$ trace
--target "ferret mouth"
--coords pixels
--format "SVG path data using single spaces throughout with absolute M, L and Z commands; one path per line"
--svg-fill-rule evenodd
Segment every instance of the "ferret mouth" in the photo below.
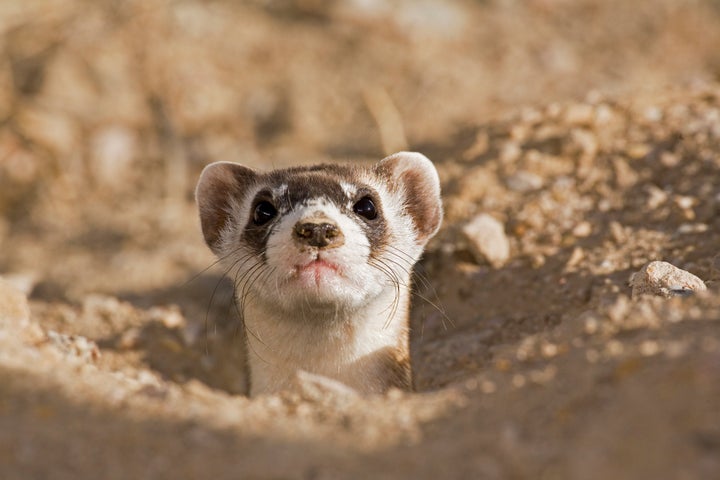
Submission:
M 295 270 L 297 278 L 304 282 L 310 283 L 319 286 L 326 279 L 341 277 L 342 273 L 340 266 L 338 264 L 316 257 L 316 258 L 307 263 L 295 266 Z

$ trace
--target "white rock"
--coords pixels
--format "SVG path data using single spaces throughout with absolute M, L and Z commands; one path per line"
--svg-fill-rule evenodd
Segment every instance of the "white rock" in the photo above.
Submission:
M 0 277 L 0 354 L 11 355 L 15 348 L 20 348 L 20 344 L 36 344 L 44 340 L 45 335 L 41 327 L 31 320 L 31 313 L 26 295 L 7 281 Z M 11 339 L 11 344 L 3 344 L 2 339 Z
M 524 171 L 520 171 L 507 178 L 506 183 L 509 189 L 518 192 L 528 192 L 540 189 L 543 185 L 543 178 L 531 172 Z
M 592 225 L 586 221 L 582 221 L 575 226 L 572 231 L 572 234 L 576 237 L 584 238 L 592 234 Z
M 572 125 L 587 125 L 591 124 L 594 118 L 594 106 L 587 104 L 572 104 L 567 107 L 565 113 L 565 121 Z
M 678 268 L 669 263 L 660 261 L 653 261 L 644 266 L 640 271 L 631 275 L 629 283 L 632 288 L 632 299 L 646 294 L 659 296 L 667 298 L 686 295 L 693 292 L 706 290 L 706 286 L 704 282 L 693 274 Z
M 71 357 L 75 357 L 87 362 L 92 362 L 96 360 L 101 356 L 100 351 L 96 343 L 82 336 L 76 335 L 69 335 L 50 330 L 47 333 L 47 337 L 51 345 L 55 346 L 58 350 Z
M 16 122 L 24 136 L 50 150 L 60 156 L 69 156 L 80 150 L 81 136 L 80 127 L 74 119 L 62 112 L 45 110 L 40 108 L 22 106 L 15 115 Z
M 493 267 L 498 268 L 504 265 L 510 257 L 510 243 L 505 233 L 503 224 L 493 217 L 487 214 L 479 214 L 464 226 L 462 230 L 469 244 L 471 252 L 479 263 L 486 262 L 490 263 Z
M 0 278 L 0 324 L 15 325 L 29 323 L 30 312 L 27 300 L 25 294 L 8 282 Z
M 302 400 L 313 404 L 334 405 L 338 406 L 350 403 L 356 400 L 360 397 L 359 393 L 352 388 L 339 381 L 321 375 L 315 374 L 298 369 L 290 390 L 299 396 Z
M 91 139 L 91 156 L 92 160 L 91 167 L 95 179 L 105 186 L 115 186 L 128 180 L 138 150 L 138 141 L 134 132 L 126 127 L 117 125 L 105 127 L 96 132 Z
M 508 164 L 513 163 L 519 159 L 522 154 L 522 150 L 520 146 L 517 142 L 509 141 L 502 145 L 500 152 L 500 160 L 504 163 Z
M 18 290 L 26 296 L 29 296 L 37 282 L 37 275 L 32 272 L 17 272 L 19 273 L 4 274 L 0 280 L 8 284 Z

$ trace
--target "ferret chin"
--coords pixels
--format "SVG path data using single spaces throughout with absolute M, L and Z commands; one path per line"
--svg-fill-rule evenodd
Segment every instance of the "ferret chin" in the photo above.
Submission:
M 411 389 L 412 381 L 408 339 L 411 272 L 429 239 L 437 233 L 443 217 L 438 175 L 430 160 L 418 153 L 401 152 L 385 158 L 371 167 L 324 165 L 259 172 L 235 163 L 217 162 L 206 167 L 199 180 L 196 193 L 204 239 L 221 261 L 235 283 L 236 295 L 246 334 L 251 395 L 276 392 L 289 386 L 299 370 L 333 378 L 363 393 L 381 393 L 392 387 Z

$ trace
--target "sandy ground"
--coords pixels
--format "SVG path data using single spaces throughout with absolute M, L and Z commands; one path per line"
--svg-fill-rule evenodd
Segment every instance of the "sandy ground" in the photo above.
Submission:
M 0 477 L 4 479 L 153 478 L 400 478 L 687 479 L 720 477 L 720 85 L 716 84 L 720 17 L 716 2 L 527 1 L 451 2 L 382 2 L 276 0 L 243 2 L 5 2 L 0 8 L 0 322 Z M 446 220 L 417 269 L 411 340 L 416 391 L 361 398 L 301 383 L 290 393 L 247 399 L 243 346 L 230 286 L 202 241 L 191 193 L 200 168 L 212 160 L 236 160 L 261 168 L 318 161 L 369 162 L 401 147 L 421 151 L 436 162 L 442 181 Z M 652 260 L 664 260 L 701 278 L 708 290 L 671 297 L 631 297 L 630 276 Z M 498 221 L 510 251 L 506 260 L 480 256 L 463 229 L 481 213 Z

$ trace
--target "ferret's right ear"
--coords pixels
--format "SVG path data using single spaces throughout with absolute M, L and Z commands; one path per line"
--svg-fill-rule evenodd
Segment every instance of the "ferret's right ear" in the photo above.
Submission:
M 416 228 L 418 244 L 425 245 L 430 238 L 436 234 L 440 227 L 443 216 L 440 182 L 437 171 L 432 162 L 422 154 L 415 152 L 399 152 L 383 159 L 375 167 L 376 172 L 385 177 L 390 184 L 402 189 L 404 196 L 404 208 L 411 216 Z
M 230 219 L 231 213 L 231 199 L 241 199 L 244 193 L 254 182 L 257 175 L 255 171 L 236 163 L 228 162 L 216 162 L 205 167 L 199 178 L 195 193 L 196 201 L 198 206 L 203 236 L 207 244 L 215 254 L 220 254 L 220 235 Z

